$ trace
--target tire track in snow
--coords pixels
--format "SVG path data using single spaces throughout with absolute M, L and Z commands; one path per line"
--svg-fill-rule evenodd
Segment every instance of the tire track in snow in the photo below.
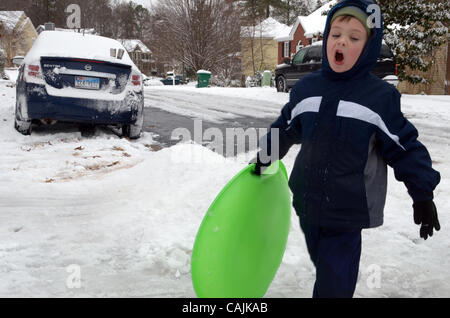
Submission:
M 148 106 L 160 108 L 167 111 L 183 115 L 187 115 L 198 118 L 205 118 L 205 114 L 217 117 L 209 121 L 220 121 L 241 116 L 246 117 L 252 117 L 261 118 L 274 117 L 278 116 L 281 108 L 280 104 L 269 101 L 254 100 L 250 99 L 237 97 L 212 95 L 201 93 L 195 93 L 191 91 L 157 90 L 147 90 L 144 94 Z

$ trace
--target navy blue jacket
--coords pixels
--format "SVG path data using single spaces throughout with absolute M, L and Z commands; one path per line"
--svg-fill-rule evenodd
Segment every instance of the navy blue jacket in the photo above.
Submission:
M 403 115 L 400 108 L 400 94 L 395 87 L 369 73 L 377 61 L 382 43 L 382 27 L 374 28 L 357 62 L 351 70 L 341 73 L 334 72 L 328 63 L 326 51 L 327 40 L 331 18 L 337 9 L 350 5 L 359 6 L 364 12 L 369 4 L 373 4 L 372 0 L 345 0 L 333 7 L 328 16 L 324 32 L 322 68 L 300 80 L 291 90 L 289 102 L 284 106 L 278 119 L 272 124 L 271 128 L 277 128 L 279 136 L 279 154 L 271 154 L 271 141 L 273 133 L 267 135 L 267 149 L 262 149 L 270 154 L 283 158 L 293 144 L 302 143 L 301 149 L 296 158 L 289 182 L 293 195 L 293 203 L 298 215 L 319 226 L 353 228 L 366 228 L 380 226 L 383 222 L 383 212 L 386 198 L 387 180 L 387 164 L 393 168 L 397 180 L 404 182 L 414 202 L 433 199 L 433 191 L 440 180 L 439 172 L 433 170 L 428 150 L 417 140 L 418 131 Z

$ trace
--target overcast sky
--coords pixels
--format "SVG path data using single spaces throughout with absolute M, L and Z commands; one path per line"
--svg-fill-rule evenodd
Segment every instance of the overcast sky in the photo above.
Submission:
M 155 4 L 158 0 L 130 0 L 133 1 L 135 3 L 140 4 L 145 7 L 150 8 L 151 6 L 151 4 Z

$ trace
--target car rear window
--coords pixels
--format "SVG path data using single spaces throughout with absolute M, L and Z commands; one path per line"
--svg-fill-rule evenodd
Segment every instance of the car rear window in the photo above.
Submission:
M 314 45 L 316 46 L 311 46 L 306 49 L 302 49 L 303 52 L 298 52 L 293 61 L 294 64 L 320 62 L 322 59 L 322 45 Z M 379 59 L 393 59 L 394 57 L 393 53 L 389 47 L 385 44 L 382 44 L 380 52 Z M 306 50 L 306 55 L 305 53 Z
M 322 59 L 322 46 L 314 45 L 316 46 L 313 46 L 309 47 L 308 52 L 307 52 L 303 61 L 303 63 L 307 63 L 320 62 Z
M 303 61 L 305 54 L 307 50 L 306 49 L 302 49 L 302 50 L 298 52 L 295 56 L 293 60 L 293 64 L 301 64 Z

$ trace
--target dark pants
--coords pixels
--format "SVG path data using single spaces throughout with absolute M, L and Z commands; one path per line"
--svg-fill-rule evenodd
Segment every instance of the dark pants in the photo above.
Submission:
M 361 251 L 361 229 L 352 230 L 334 229 L 320 227 L 309 224 L 300 218 L 300 226 L 304 233 L 307 246 L 310 257 L 316 268 L 316 279 L 313 294 L 313 298 L 349 298 L 353 297 L 357 281 Z

